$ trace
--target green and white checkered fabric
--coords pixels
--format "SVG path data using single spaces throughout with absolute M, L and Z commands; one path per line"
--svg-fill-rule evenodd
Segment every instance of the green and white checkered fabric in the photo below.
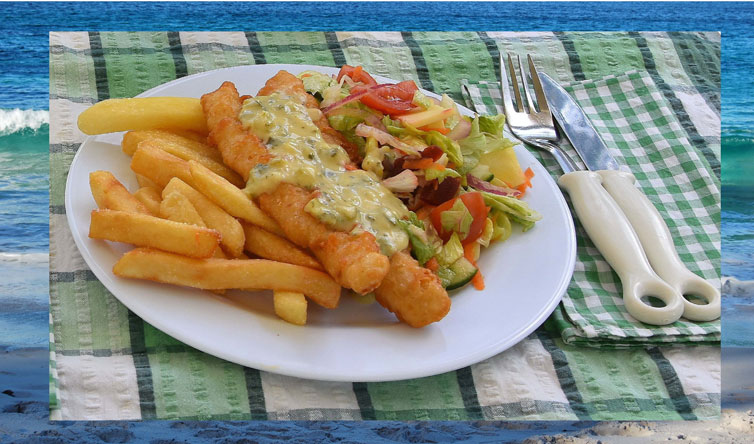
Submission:
M 718 345 L 668 345 L 606 350 L 566 344 L 557 331 L 541 328 L 510 349 L 475 365 L 427 378 L 380 383 L 313 381 L 282 376 L 226 362 L 181 343 L 131 313 L 97 280 L 77 251 L 66 221 L 65 182 L 70 164 L 84 137 L 75 126 L 78 114 L 92 104 L 111 97 L 130 97 L 164 82 L 207 70 L 244 64 L 295 63 L 326 65 L 362 65 L 371 73 L 397 79 L 414 79 L 420 86 L 461 100 L 460 80 L 495 82 L 499 52 L 533 53 L 560 82 L 601 78 L 607 74 L 637 69 L 651 76 L 679 119 L 668 116 L 669 133 L 681 141 L 684 133 L 701 156 L 673 141 L 659 154 L 634 153 L 616 141 L 609 141 L 619 159 L 632 167 L 642 186 L 664 191 L 649 196 L 664 203 L 663 214 L 675 220 L 670 229 L 688 244 L 681 253 L 689 263 L 703 250 L 714 266 L 699 259 L 697 266 L 706 277 L 716 278 L 715 254 L 707 251 L 709 243 L 720 246 L 713 229 L 708 242 L 700 237 L 715 220 L 714 209 L 719 200 L 703 159 L 719 173 L 719 33 L 659 33 L 341 32 L 276 33 L 272 32 L 146 32 L 142 33 L 78 32 L 50 34 L 50 214 L 51 418 L 67 420 L 129 419 L 336 420 L 672 420 L 715 419 L 720 413 L 720 353 Z M 590 304 L 596 291 L 615 292 L 615 278 L 591 246 L 581 240 L 577 278 L 568 295 L 574 303 Z M 667 162 L 668 174 L 684 173 L 668 192 L 664 185 L 669 177 L 652 172 Z M 682 193 L 691 201 L 702 200 L 704 212 L 696 204 L 682 205 L 675 198 Z M 557 168 L 549 158 L 542 161 L 554 174 Z M 698 210 L 698 223 L 684 222 Z M 565 322 L 565 314 L 555 314 L 554 321 Z M 657 134 L 648 132 L 647 139 L 656 143 Z M 690 170 L 693 164 L 701 169 L 695 176 Z
M 581 105 L 617 161 L 636 176 L 637 184 L 655 206 L 668 224 L 680 257 L 691 271 L 707 279 L 715 286 L 720 286 L 720 183 L 707 161 L 689 141 L 675 115 L 647 72 L 633 71 L 622 75 L 611 75 L 599 79 L 565 83 L 564 87 Z M 641 323 L 627 313 L 622 300 L 622 287 L 618 277 L 593 244 L 575 216 L 577 236 L 577 261 L 572 282 L 564 299 L 550 320 L 550 325 L 558 330 L 566 343 L 600 347 L 619 347 L 650 344 L 675 343 L 719 343 L 721 333 L 720 321 L 692 322 L 682 319 L 668 326 L 659 327 Z M 500 83 L 467 84 L 467 103 L 482 113 L 502 113 Z M 562 173 L 558 165 L 546 154 L 533 152 L 556 179 Z M 566 145 L 567 154 L 584 168 L 575 150 Z

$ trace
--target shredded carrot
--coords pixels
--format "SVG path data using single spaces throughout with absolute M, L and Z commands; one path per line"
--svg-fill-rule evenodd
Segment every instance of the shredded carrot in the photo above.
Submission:
M 355 67 L 350 77 L 355 80 L 355 79 L 359 78 L 359 77 L 363 70 L 363 67 L 359 65 Z
M 472 283 L 476 290 L 483 290 L 485 287 L 484 279 L 482 274 L 480 270 L 479 269 L 472 279 Z
M 474 264 L 475 261 L 474 256 L 474 251 L 473 242 L 471 242 L 464 245 L 463 246 L 464 252 L 464 256 L 467 260 L 473 264 Z
M 432 163 L 427 169 L 433 169 L 437 170 L 442 171 L 446 169 L 446 167 L 440 164 L 436 163 Z
M 430 167 L 434 162 L 431 158 L 421 158 L 419 159 L 409 159 L 403 162 L 403 167 L 409 169 L 425 169 Z
M 351 164 L 346 164 L 345 167 L 346 170 L 349 171 L 353 171 L 358 169 L 357 167 Z
M 531 182 L 531 178 L 535 177 L 534 176 L 534 172 L 529 168 L 531 167 L 527 168 L 525 172 L 524 171 L 525 180 L 522 184 L 515 188 L 517 190 L 521 192 L 521 193 L 518 197 L 522 197 L 525 193 L 526 189 L 532 187 Z
M 436 131 L 444 135 L 449 133 L 450 129 L 446 128 L 442 123 L 443 122 L 438 122 L 441 124 L 432 124 L 423 126 L 418 128 L 419 130 L 426 131 L 432 131 L 430 130 Z
M 464 257 L 476 267 L 478 271 L 474 276 L 471 281 L 476 290 L 483 290 L 485 287 L 484 280 L 481 271 L 477 265 L 474 259 L 474 242 L 464 245 Z
M 434 209 L 434 206 L 429 205 L 425 205 L 420 208 L 416 211 L 416 215 L 418 219 L 423 221 L 424 220 L 428 219 L 429 217 L 430 212 Z
M 307 74 L 302 74 L 301 77 L 304 78 L 312 76 L 312 74 L 306 73 Z
M 437 271 L 439 267 L 439 263 L 435 257 L 433 257 L 428 261 L 426 262 L 425 267 L 433 272 Z

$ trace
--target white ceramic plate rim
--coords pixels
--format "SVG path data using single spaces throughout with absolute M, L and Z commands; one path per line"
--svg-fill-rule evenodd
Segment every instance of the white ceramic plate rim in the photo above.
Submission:
M 453 295 L 453 307 L 445 319 L 422 329 L 413 329 L 398 322 L 377 304 L 364 307 L 346 296 L 337 310 L 325 310 L 310 304 L 310 324 L 304 327 L 293 326 L 275 318 L 268 297 L 230 293 L 228 299 L 203 291 L 148 282 L 118 278 L 112 274 L 111 267 L 128 246 L 88 239 L 89 213 L 96 207 L 88 187 L 88 173 L 98 169 L 109 169 L 133 191 L 137 186 L 128 168 L 128 159 L 119 149 L 120 134 L 88 137 L 73 158 L 66 183 L 65 202 L 67 218 L 75 243 L 92 272 L 115 297 L 143 320 L 185 344 L 225 360 L 264 371 L 314 380 L 374 382 L 424 377 L 455 370 L 484 360 L 514 346 L 542 324 L 559 303 L 570 282 L 575 262 L 576 244 L 573 222 L 565 199 L 548 173 L 525 148 L 518 144 L 516 151 L 523 167 L 531 167 L 535 173 L 534 184 L 526 199 L 545 217 L 529 233 L 513 233 L 510 239 L 483 252 L 480 263 L 488 287 L 481 292 L 467 287 Z M 255 93 L 265 80 L 283 68 L 296 74 L 307 69 L 336 74 L 337 68 L 283 64 L 241 66 L 205 72 L 175 80 L 146 91 L 138 96 L 179 96 L 196 97 L 219 86 L 225 79 L 234 81 L 242 94 Z M 525 256 L 515 268 L 516 254 Z M 500 275 L 494 273 L 501 267 L 505 268 Z

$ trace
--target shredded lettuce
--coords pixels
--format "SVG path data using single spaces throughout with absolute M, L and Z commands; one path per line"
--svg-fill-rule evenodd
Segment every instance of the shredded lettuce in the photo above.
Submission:
M 497 136 L 502 137 L 504 128 L 505 119 L 505 115 L 497 115 L 493 116 L 478 116 L 479 126 L 479 130 L 488 134 Z
M 424 170 L 424 176 L 427 181 L 437 179 L 440 184 L 445 178 L 450 177 L 461 177 L 458 172 L 450 168 L 441 169 L 429 168 Z
M 504 241 L 512 234 L 512 226 L 510 220 L 504 212 L 493 209 L 491 212 L 491 218 L 487 220 L 492 221 L 492 235 L 490 241 Z
M 464 204 L 461 199 L 457 199 L 451 208 L 441 213 L 441 224 L 444 231 L 453 231 L 460 234 L 464 238 L 467 236 L 472 222 L 473 222 L 473 217 L 468 209 Z
M 420 137 L 424 136 L 426 132 L 404 124 L 397 120 L 393 120 L 387 115 L 383 117 L 382 122 L 385 126 L 390 134 L 396 137 L 409 136 L 416 136 Z
M 315 96 L 318 100 L 322 100 L 324 96 L 324 91 L 329 88 L 338 84 L 331 76 L 314 71 L 304 71 L 297 76 L 302 81 L 307 92 Z
M 513 197 L 499 195 L 483 191 L 480 191 L 483 197 L 485 204 L 493 209 L 504 213 L 512 221 L 522 225 L 524 231 L 526 231 L 534 226 L 535 222 L 541 219 L 541 215 L 537 212 L 529 207 L 526 202 Z
M 485 225 L 482 233 L 477 240 L 479 244 L 485 247 L 488 247 L 490 242 L 493 238 L 494 232 L 494 226 L 495 224 L 489 216 L 485 221 Z
M 451 265 L 460 258 L 463 257 L 463 247 L 457 234 L 453 233 L 447 243 L 443 246 L 441 250 L 436 256 L 437 260 L 440 265 Z
M 433 257 L 440 249 L 441 244 L 432 241 L 425 231 L 423 222 L 419 220 L 414 212 L 409 212 L 409 219 L 398 221 L 400 227 L 408 234 L 410 243 L 412 248 L 412 254 L 422 266 Z
M 504 115 L 497 115 L 495 116 L 478 116 L 472 120 L 472 127 L 469 135 L 458 142 L 463 156 L 464 162 L 459 171 L 463 174 L 467 173 L 477 165 L 481 156 L 488 153 L 512 147 L 515 143 L 503 137 Z
M 435 145 L 442 149 L 443 152 L 447 154 L 449 160 L 454 163 L 457 169 L 464 165 L 465 160 L 458 142 L 451 139 L 436 131 L 428 131 L 424 137 L 424 139 L 427 143 L 427 145 Z
M 413 104 L 418 106 L 424 109 L 428 109 L 432 106 L 433 102 L 425 95 L 421 91 L 417 90 L 414 94 L 412 101 Z
M 357 125 L 364 122 L 363 118 L 345 114 L 328 115 L 328 121 L 334 129 L 342 133 L 345 138 L 356 145 L 362 150 L 365 148 L 365 142 L 364 138 L 355 135 L 355 129 Z
M 436 131 L 422 131 L 409 125 L 405 125 L 396 120 L 392 120 L 388 115 L 383 118 L 383 123 L 391 135 L 398 137 L 402 140 L 414 137 L 422 138 L 424 146 L 435 145 L 442 149 L 447 155 L 449 160 L 454 163 L 457 167 L 464 164 L 464 159 L 461 153 L 461 148 L 457 142 Z

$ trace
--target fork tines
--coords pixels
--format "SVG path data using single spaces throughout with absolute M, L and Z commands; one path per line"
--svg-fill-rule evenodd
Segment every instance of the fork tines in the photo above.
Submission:
M 501 53 L 500 55 L 500 71 L 502 91 L 502 96 L 506 114 L 517 112 L 533 114 L 540 112 L 545 112 L 549 111 L 542 87 L 533 61 L 531 55 L 527 55 L 530 75 L 527 83 L 527 77 L 523 66 L 521 62 L 520 56 L 516 55 L 519 69 L 517 70 L 510 54 L 507 55 L 507 60 L 509 76 L 506 69 L 506 63 Z M 528 83 L 533 85 L 536 98 L 536 106 L 533 101 L 529 91 Z M 515 104 L 510 97 L 511 85 L 515 100 Z M 522 89 L 526 99 L 525 106 L 521 93 Z M 510 78 L 510 86 L 507 80 Z M 521 81 L 519 86 L 519 76 Z

